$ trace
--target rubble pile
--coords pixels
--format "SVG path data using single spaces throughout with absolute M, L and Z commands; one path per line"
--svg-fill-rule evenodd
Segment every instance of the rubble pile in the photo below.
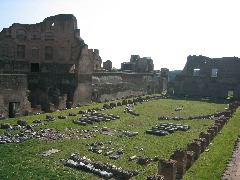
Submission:
M 89 144 L 86 145 L 89 146 L 88 151 L 90 151 L 97 154 L 103 154 L 105 156 L 109 156 L 109 158 L 114 160 L 118 159 L 123 156 L 124 153 L 122 148 L 118 148 L 120 149 L 114 151 L 114 150 L 115 149 L 108 146 L 112 145 L 112 141 L 111 140 L 104 142 L 102 142 L 100 141 Z
M 216 112 L 212 114 L 204 115 L 198 115 L 186 117 L 176 116 L 161 116 L 157 119 L 162 120 L 200 120 L 209 119 L 213 119 L 221 116 L 224 115 L 225 111 L 219 111 L 221 112 Z
M 74 139 L 88 139 L 96 136 L 96 134 L 100 131 L 96 129 L 89 130 L 85 130 L 69 128 L 66 128 L 64 132 L 57 131 L 56 129 L 52 128 L 46 128 L 35 131 L 31 129 L 27 129 L 28 126 L 24 127 L 18 125 L 12 126 L 11 126 L 7 124 L 2 124 L 1 129 L 9 127 L 5 131 L 3 135 L 0 135 L 0 144 L 13 143 L 21 143 L 27 140 L 33 139 L 48 140 L 53 140 Z
M 124 111 L 124 113 L 128 113 L 135 116 L 139 116 L 140 114 L 135 112 L 128 106 L 127 106 Z
M 188 125 L 177 124 L 169 123 L 161 123 L 158 127 L 158 125 L 146 131 L 147 134 L 157 135 L 158 136 L 165 136 L 175 132 L 176 131 L 186 131 L 190 129 L 190 126 Z
M 126 180 L 138 175 L 138 172 L 136 171 L 130 171 L 124 170 L 120 167 L 116 167 L 115 165 L 108 164 L 104 164 L 100 162 L 94 162 L 84 156 L 83 157 L 78 154 L 72 154 L 69 159 L 64 161 L 64 165 L 70 167 L 78 169 L 84 171 L 92 173 L 99 176 L 99 177 L 108 179 L 112 178 Z
M 77 120 L 73 120 L 73 123 L 85 126 L 88 124 L 93 124 L 97 122 L 108 121 L 110 121 L 115 120 L 120 118 L 119 116 L 111 114 L 108 114 L 95 112 L 94 113 L 88 114 L 82 114 L 82 117 L 81 118 Z

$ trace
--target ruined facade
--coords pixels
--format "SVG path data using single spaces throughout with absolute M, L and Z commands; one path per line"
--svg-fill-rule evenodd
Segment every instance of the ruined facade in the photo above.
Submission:
M 80 31 L 77 27 L 77 20 L 72 14 L 61 14 L 46 18 L 43 22 L 35 24 L 22 24 L 14 23 L 11 27 L 3 29 L 0 34 L 0 67 L 1 79 L 10 78 L 9 83 L 13 85 L 8 87 L 1 86 L 1 96 L 6 97 L 0 99 L 0 106 L 6 107 L 1 109 L 1 114 L 10 115 L 10 104 L 14 103 L 21 107 L 25 106 L 28 97 L 33 109 L 37 107 L 44 111 L 48 111 L 55 108 L 64 108 L 67 106 L 76 106 L 77 104 L 90 102 L 91 98 L 91 91 L 92 87 L 91 78 L 94 68 L 93 64 L 101 62 L 98 50 L 93 50 L 89 49 L 80 36 Z M 6 98 L 8 89 L 12 91 L 17 91 L 16 95 L 25 96 L 22 99 L 17 97 Z M 29 107 L 24 110 L 17 108 L 13 110 L 17 114 L 23 114 L 27 111 L 32 111 Z M 24 88 L 20 86 L 14 86 L 14 82 L 24 78 Z
M 133 72 L 144 73 L 148 73 L 153 72 L 154 68 L 153 60 L 149 57 L 144 57 L 142 58 L 138 55 L 131 55 L 130 62 L 123 62 L 121 65 L 121 70 L 124 71 Z
M 174 89 L 174 93 L 177 95 L 183 95 L 205 97 L 226 98 L 229 96 L 233 96 L 236 98 L 240 98 L 240 73 L 239 69 L 240 67 L 240 59 L 236 57 L 211 58 L 203 56 L 188 56 L 186 64 L 181 74 L 177 75 L 175 80 Z
M 23 24 L 15 23 L 8 28 L 4 28 L 0 33 L 0 119 L 2 116 L 9 117 L 14 117 L 20 115 L 26 115 L 36 111 L 44 111 L 48 112 L 78 106 L 76 105 L 89 103 L 93 100 L 101 100 L 145 93 L 158 93 L 166 87 L 162 84 L 165 77 L 160 73 L 153 72 L 153 62 L 151 58 L 141 58 L 137 55 L 132 55 L 129 63 L 134 66 L 128 70 L 128 65 L 123 64 L 122 71 L 129 70 L 132 72 L 104 72 L 102 65 L 102 60 L 97 49 L 88 49 L 88 46 L 80 36 L 80 31 L 77 26 L 77 20 L 72 14 L 59 14 L 59 15 L 48 17 L 41 22 L 36 24 Z M 106 70 L 111 71 L 112 67 L 111 61 L 106 61 L 103 66 Z

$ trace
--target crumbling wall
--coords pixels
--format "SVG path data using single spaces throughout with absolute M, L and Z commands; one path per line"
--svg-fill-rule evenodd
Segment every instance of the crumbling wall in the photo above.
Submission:
M 28 87 L 30 91 L 29 99 L 31 102 L 32 107 L 46 111 L 50 111 L 67 107 L 75 106 L 80 103 L 83 104 L 91 101 L 92 88 L 91 87 L 91 76 L 94 66 L 94 62 L 99 63 L 101 68 L 101 58 L 97 49 L 89 49 L 83 40 L 80 36 L 80 31 L 77 26 L 77 20 L 72 14 L 60 14 L 58 15 L 48 17 L 41 22 L 36 24 L 23 24 L 15 23 L 8 28 L 5 28 L 0 34 L 0 73 L 13 73 L 11 74 L 23 73 L 27 75 L 28 81 Z
M 76 82 L 75 75 L 73 74 L 62 74 L 42 73 L 36 73 L 32 74 L 28 74 L 28 89 L 30 90 L 30 94 L 29 99 L 31 102 L 32 107 L 41 106 L 42 110 L 46 111 L 50 111 L 50 104 L 53 104 L 55 107 L 55 109 L 63 109 L 66 107 L 66 103 L 68 102 L 72 102 L 73 97 L 75 89 L 76 89 Z
M 177 75 L 175 81 L 174 87 L 174 91 L 176 95 L 181 95 L 196 96 L 205 97 L 228 98 L 229 92 L 233 92 L 233 96 L 236 98 L 240 98 L 240 71 L 238 70 L 240 67 L 240 59 L 236 57 L 212 58 L 213 59 L 203 56 L 189 56 L 186 64 L 181 74 Z
M 130 62 L 125 62 L 121 63 L 121 70 L 124 71 L 128 71 L 142 73 L 148 73 L 153 72 L 154 68 L 153 60 L 149 57 L 145 57 L 141 58 L 140 57 L 139 55 L 131 55 Z
M 76 88 L 74 92 L 73 101 L 73 106 L 75 106 L 79 104 L 84 104 L 89 103 L 91 102 L 92 92 L 92 75 L 94 68 L 93 63 L 94 65 L 94 59 L 95 55 L 93 51 L 89 50 L 87 45 L 83 45 L 85 46 L 81 49 L 81 51 L 77 64 L 77 72 L 76 74 L 77 78 L 76 85 L 77 83 Z
M 4 115 L 5 117 L 9 117 L 9 113 L 12 117 L 14 117 L 27 114 L 31 111 L 31 107 L 29 102 L 27 98 L 28 96 L 27 83 L 27 79 L 26 75 L 22 75 L 18 74 L 19 75 L 9 74 L 1 74 L 0 77 L 0 114 Z M 10 107 L 12 103 L 14 107 Z
M 154 78 L 153 74 L 149 73 L 141 73 L 143 74 L 137 73 L 108 73 L 104 72 L 106 73 L 94 73 L 93 76 L 93 99 L 100 101 L 104 101 L 106 99 L 111 100 L 109 99 L 114 99 L 124 97 L 131 95 L 138 95 L 148 93 L 154 93 L 154 88 L 157 82 L 158 84 L 159 82 L 160 81 L 155 81 Z

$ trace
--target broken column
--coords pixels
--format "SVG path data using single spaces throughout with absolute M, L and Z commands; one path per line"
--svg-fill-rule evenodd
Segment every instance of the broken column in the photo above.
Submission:
M 162 175 L 164 176 L 164 180 L 176 180 L 177 165 L 175 164 L 178 163 L 174 160 L 170 160 L 172 159 L 168 160 L 161 160 L 159 161 L 158 174 Z

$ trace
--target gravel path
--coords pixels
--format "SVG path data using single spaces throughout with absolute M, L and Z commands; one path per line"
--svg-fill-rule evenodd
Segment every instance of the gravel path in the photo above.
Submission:
M 232 159 L 229 164 L 228 164 L 224 174 L 222 178 L 220 179 L 223 180 L 240 180 L 240 138 L 238 138 L 236 146 L 232 156 Z

